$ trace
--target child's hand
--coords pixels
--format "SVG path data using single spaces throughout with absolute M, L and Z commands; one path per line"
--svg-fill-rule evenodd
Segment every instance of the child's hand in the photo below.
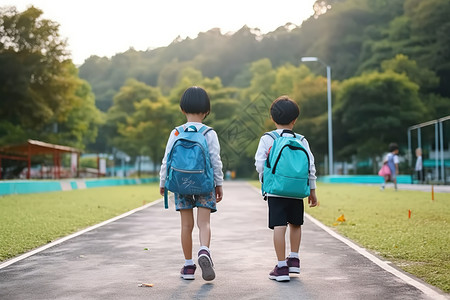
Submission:
M 216 196 L 216 201 L 217 203 L 221 201 L 223 197 L 223 190 L 222 186 L 216 186 L 215 190 Z
M 160 195 L 163 196 L 164 196 L 165 188 L 164 187 L 160 187 Z
M 310 194 L 308 198 L 308 203 L 310 207 L 314 207 L 317 206 L 318 200 L 317 202 L 317 197 L 315 191 L 315 189 L 311 189 L 310 192 Z

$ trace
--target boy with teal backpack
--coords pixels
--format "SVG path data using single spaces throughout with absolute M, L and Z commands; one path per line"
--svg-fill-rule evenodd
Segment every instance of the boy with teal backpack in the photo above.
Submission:
M 269 227 L 274 231 L 274 246 L 278 262 L 274 269 L 269 274 L 269 279 L 280 281 L 290 281 L 289 273 L 300 273 L 300 265 L 299 252 L 301 237 L 301 226 L 303 222 L 304 209 L 303 198 L 308 197 L 308 202 L 311 208 L 317 205 L 315 168 L 314 157 L 310 150 L 307 140 L 302 136 L 293 132 L 293 128 L 299 115 L 299 108 L 297 103 L 285 96 L 281 96 L 272 103 L 270 110 L 271 117 L 277 129 L 271 132 L 266 133 L 261 137 L 255 157 L 255 165 L 262 183 L 263 194 L 268 203 L 269 211 Z M 291 251 L 287 258 L 285 253 L 286 249 L 285 237 L 287 226 L 289 226 Z

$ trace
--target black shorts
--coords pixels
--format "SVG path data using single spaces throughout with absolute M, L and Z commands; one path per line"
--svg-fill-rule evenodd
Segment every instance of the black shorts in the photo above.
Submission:
M 304 205 L 302 199 L 297 199 L 278 197 L 272 197 L 268 196 L 269 218 L 269 228 L 273 229 L 276 226 L 287 226 L 287 224 L 299 225 L 303 225 L 304 221 Z

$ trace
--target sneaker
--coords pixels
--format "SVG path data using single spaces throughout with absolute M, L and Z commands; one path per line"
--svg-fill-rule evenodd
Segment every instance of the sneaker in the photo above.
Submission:
M 207 281 L 212 281 L 215 277 L 214 265 L 211 258 L 210 253 L 206 250 L 203 249 L 198 252 L 198 262 L 202 270 L 202 278 Z
M 289 268 L 289 273 L 300 273 L 300 262 L 299 258 L 292 257 L 288 257 L 287 259 L 286 257 L 286 261 Z
M 289 272 L 289 268 L 288 266 L 282 267 L 275 266 L 275 268 L 271 271 L 269 275 L 269 279 L 275 280 L 279 282 L 282 281 L 290 281 Z
M 183 266 L 183 267 L 180 272 L 182 278 L 186 280 L 191 280 L 195 279 L 194 275 L 195 273 L 196 267 L 195 263 L 194 265 Z

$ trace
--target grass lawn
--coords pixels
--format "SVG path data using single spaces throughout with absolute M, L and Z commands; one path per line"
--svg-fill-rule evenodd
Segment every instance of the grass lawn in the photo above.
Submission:
M 160 198 L 158 183 L 140 185 L 97 188 L 59 192 L 0 196 L 0 261 L 6 260 L 67 235 L 111 218 L 153 201 Z
M 305 212 L 362 246 L 373 251 L 408 272 L 439 288 L 448 293 L 450 292 L 450 193 L 434 193 L 434 201 L 431 201 L 431 192 L 405 191 L 395 192 L 392 188 L 381 192 L 378 186 L 338 184 L 326 184 L 318 183 L 317 194 L 320 206 L 313 208 L 306 207 Z M 343 214 L 346 221 L 343 222 L 336 220 Z M 254 186 L 260 187 L 259 182 L 253 182 Z

